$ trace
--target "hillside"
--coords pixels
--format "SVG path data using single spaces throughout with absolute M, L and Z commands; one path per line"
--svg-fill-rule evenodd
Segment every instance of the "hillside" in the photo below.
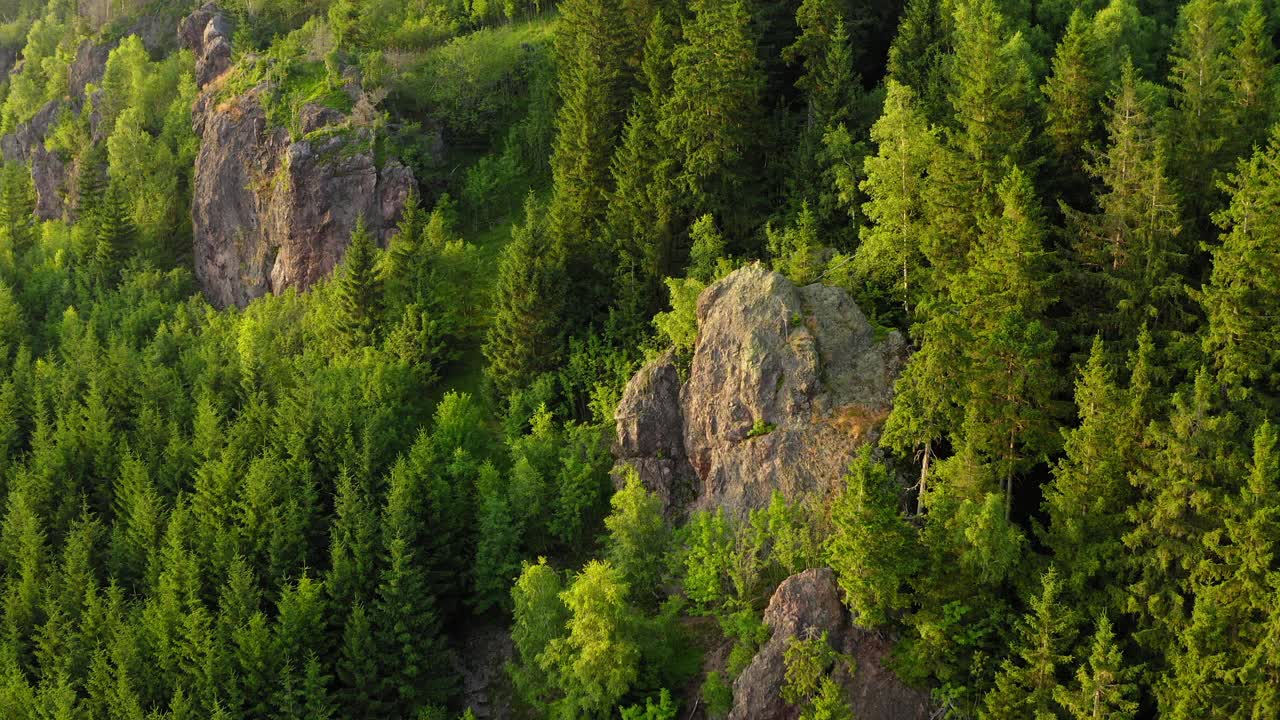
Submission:
M 1261 0 L 214 0 L 0 0 L 0 717 L 18 720 L 250 720 L 773 720 L 1267 718 L 1280 716 L 1280 336 L 1279 5 Z

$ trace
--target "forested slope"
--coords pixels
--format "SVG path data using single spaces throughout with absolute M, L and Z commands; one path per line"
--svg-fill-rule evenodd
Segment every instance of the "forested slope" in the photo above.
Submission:
M 222 0 L 0 0 L 0 714 L 7 718 L 840 718 L 1268 718 L 1280 715 L 1280 474 L 1275 419 L 1280 403 L 1280 158 L 1275 63 L 1280 7 L 1268 0 L 906 0 Z M 652 411 L 661 447 L 637 450 L 633 409 Z M 694 388 L 721 395 L 691 411 Z

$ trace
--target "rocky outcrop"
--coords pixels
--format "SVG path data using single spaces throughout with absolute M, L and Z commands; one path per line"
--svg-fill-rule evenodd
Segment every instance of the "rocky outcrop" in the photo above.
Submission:
M 514 659 L 514 647 L 509 630 L 498 624 L 482 621 L 469 623 L 461 631 L 462 636 L 458 648 L 453 654 L 453 665 L 462 681 L 463 706 L 471 710 L 477 720 L 509 720 L 512 716 L 513 701 L 509 678 L 505 667 Z
M 697 494 L 696 477 L 686 455 L 684 447 L 684 420 L 680 401 L 681 383 L 673 352 L 669 351 L 640 370 L 627 385 L 615 414 L 618 435 L 613 452 L 621 464 L 633 467 L 648 487 L 657 493 L 668 511 L 674 511 L 687 505 Z
M 300 110 L 298 137 L 270 122 L 264 109 L 265 84 L 231 98 L 221 97 L 219 80 L 231 69 L 230 27 L 215 5 L 206 5 L 183 21 L 179 35 L 197 57 L 197 78 L 201 91 L 192 116 L 201 144 L 194 172 L 192 213 L 196 277 L 210 302 L 219 307 L 247 305 L 253 298 L 291 288 L 305 289 L 330 273 L 341 259 L 359 219 L 363 218 L 376 237 L 392 231 L 414 183 L 411 171 L 393 160 L 380 168 L 375 164 L 372 131 L 341 112 L 315 104 Z M 351 92 L 363 96 L 358 85 Z
M 806 571 L 788 578 L 775 591 L 764 614 L 764 621 L 772 630 L 772 636 L 733 684 L 734 700 L 728 720 L 796 720 L 800 709 L 789 705 L 781 698 L 786 670 L 784 655 L 792 639 L 820 637 L 825 632 L 833 649 L 853 659 L 852 671 L 838 667 L 832 675 L 845 690 L 845 697 L 859 720 L 924 720 L 932 715 L 928 693 L 907 687 L 884 665 L 892 648 L 889 640 L 873 632 L 856 627 L 842 603 L 833 571 L 825 568 Z
M 874 328 L 845 291 L 820 285 L 798 287 L 781 275 L 755 264 L 738 270 L 705 290 L 697 305 L 699 336 L 686 380 L 675 393 L 678 374 L 669 355 L 646 367 L 631 380 L 617 410 L 616 458 L 636 469 L 647 486 L 668 501 L 670 511 L 678 512 L 685 497 L 696 496 L 695 507 L 722 507 L 736 516 L 766 505 L 775 489 L 793 500 L 814 493 L 827 493 L 841 480 L 858 447 L 875 438 L 891 406 L 893 383 L 906 353 L 902 336 Z
M 65 210 L 64 200 L 69 182 L 69 170 L 67 162 L 57 153 L 47 151 L 45 141 L 51 129 L 57 124 L 59 117 L 65 106 L 63 102 L 55 100 L 44 105 L 31 120 L 21 124 L 11 133 L 0 139 L 0 153 L 6 163 L 18 163 L 30 166 L 37 200 L 36 211 L 40 218 L 46 220 L 62 218 Z

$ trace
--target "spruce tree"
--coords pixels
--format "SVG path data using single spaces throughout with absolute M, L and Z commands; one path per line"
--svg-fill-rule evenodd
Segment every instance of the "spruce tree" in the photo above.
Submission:
M 911 89 L 918 101 L 921 114 L 930 123 L 941 122 L 951 110 L 947 98 L 946 59 L 950 50 L 953 19 L 947 10 L 948 4 L 938 0 L 907 0 L 902 18 L 889 52 L 887 74 L 888 79 Z
M 1055 185 L 1067 196 L 1069 204 L 1082 206 L 1087 197 L 1088 181 L 1085 172 L 1088 145 L 1101 139 L 1102 121 L 1101 102 L 1103 98 L 1104 80 L 1097 68 L 1099 49 L 1089 17 L 1078 7 L 1072 14 L 1065 35 L 1058 45 L 1052 61 L 1052 71 L 1042 88 L 1046 101 L 1045 133 L 1049 140 L 1052 152 Z
M 561 256 L 565 258 L 574 295 L 580 299 L 573 314 L 586 313 L 583 320 L 590 320 L 608 295 L 601 272 L 607 257 L 600 242 L 599 225 L 604 222 L 611 183 L 610 162 L 626 111 L 630 81 L 625 64 L 632 53 L 630 29 L 626 23 L 621 0 L 570 0 L 560 4 L 557 44 L 560 108 L 557 118 L 557 135 L 551 159 L 553 189 L 548 218 L 549 230 Z
M 512 238 L 499 263 L 494 315 L 483 349 L 487 362 L 486 373 L 500 393 L 505 395 L 529 385 L 537 376 L 554 368 L 562 348 L 562 316 L 566 303 L 566 281 L 563 262 L 548 233 L 545 216 L 531 196 L 525 205 L 526 223 L 513 229 Z
M 1251 395 L 1272 399 L 1280 386 L 1280 333 L 1273 319 L 1280 313 L 1280 252 L 1275 247 L 1274 238 L 1280 237 L 1280 134 L 1274 134 L 1267 146 L 1239 165 L 1237 170 L 1224 185 L 1231 203 L 1214 218 L 1223 230 L 1220 243 L 1213 251 L 1212 273 L 1207 284 L 1197 297 L 1207 317 L 1207 330 L 1204 336 L 1204 349 L 1220 381 L 1234 398 L 1242 399 Z
M 1276 115 L 1273 108 L 1276 100 L 1276 52 L 1267 28 L 1268 22 L 1261 0 L 1253 0 L 1240 22 L 1237 39 L 1230 53 L 1228 84 L 1230 103 L 1227 113 L 1229 125 L 1228 140 L 1224 151 L 1228 159 L 1246 157 L 1251 153 L 1255 145 L 1265 142 L 1266 134 Z
M 846 486 L 830 510 L 832 531 L 826 542 L 826 556 L 844 593 L 845 601 L 855 613 L 861 626 L 870 627 L 885 624 L 909 603 L 908 583 L 920 565 L 915 531 L 901 514 L 899 499 L 899 485 L 883 464 L 873 459 L 870 446 L 864 446 L 846 478 Z
M 993 720 L 1016 720 L 1025 718 L 1048 719 L 1056 717 L 1055 695 L 1062 691 L 1058 676 L 1071 657 L 1069 651 L 1074 640 L 1076 619 L 1071 609 L 1062 603 L 1060 597 L 1060 582 L 1054 567 L 1042 576 L 1041 593 L 1031 601 L 1029 613 L 1020 621 L 1013 647 L 1013 657 L 1004 661 L 995 682 L 995 688 L 986 696 L 981 716 Z
M 751 16 L 744 0 L 694 0 L 691 4 L 692 16 L 683 23 L 683 43 L 675 48 L 672 58 L 672 91 L 661 112 L 658 128 L 665 142 L 675 149 L 679 162 L 678 184 L 688 197 L 688 206 L 699 212 L 712 212 L 732 227 L 739 227 L 742 213 L 742 197 L 734 194 L 748 181 L 742 166 L 756 147 L 760 98 L 763 89 Z
M 1147 420 L 1131 400 L 1128 392 L 1120 387 L 1109 364 L 1102 341 L 1096 338 L 1090 355 L 1076 382 L 1075 399 L 1080 425 L 1064 431 L 1065 455 L 1053 468 L 1053 478 L 1045 489 L 1043 508 L 1049 520 L 1044 540 L 1053 554 L 1055 564 L 1062 569 L 1064 594 L 1076 607 L 1087 607 L 1095 612 L 1115 605 L 1120 600 L 1113 583 L 1124 563 L 1126 551 L 1121 539 L 1128 528 L 1126 512 L 1136 497 L 1127 477 L 1136 464 Z
M 29 169 L 24 165 L 8 163 L 0 171 L 0 226 L 6 233 L 15 259 L 21 258 L 34 245 L 37 238 L 36 198 L 34 187 Z
M 378 250 L 365 224 L 364 219 L 359 218 L 341 265 L 341 272 L 336 289 L 337 317 L 336 323 L 347 348 L 354 351 L 375 343 L 381 318 L 383 297 L 382 283 L 377 274 Z
M 1029 139 L 1038 121 L 1040 97 L 1034 79 L 1032 51 L 1021 34 L 1012 31 L 1010 22 L 1001 12 L 995 0 L 964 0 L 955 7 L 955 49 L 949 64 L 950 100 L 956 126 L 951 139 L 971 166 L 977 193 L 991 193 L 1004 175 L 1006 161 L 1026 166 L 1036 158 Z
M 866 158 L 864 167 L 866 179 L 859 186 L 868 199 L 861 209 L 871 222 L 860 229 L 860 243 L 853 262 L 858 273 L 879 286 L 890 289 L 890 297 L 900 304 L 908 320 L 927 287 L 927 269 L 919 242 L 927 219 L 921 197 L 928 167 L 937 149 L 937 138 L 917 105 L 916 96 L 912 88 L 889 79 L 883 114 L 871 130 L 871 138 L 878 148 L 876 155 Z
M 1197 230 L 1207 227 L 1210 213 L 1216 206 L 1214 175 L 1225 166 L 1230 104 L 1230 38 L 1228 3 L 1221 0 L 1192 0 L 1180 8 L 1177 28 L 1170 54 L 1171 69 L 1169 83 L 1172 89 L 1173 110 L 1170 132 L 1170 147 L 1174 150 L 1171 166 L 1176 169 L 1178 186 L 1185 196 L 1188 216 Z
M 425 705 L 442 704 L 449 699 L 453 683 L 432 591 L 420 566 L 403 537 L 396 536 L 385 548 L 384 565 L 372 613 L 374 641 L 377 648 L 379 696 L 385 713 L 398 717 L 410 717 Z
M 92 264 L 94 274 L 100 288 L 108 289 L 114 286 L 119 280 L 124 261 L 133 250 L 137 241 L 137 230 L 130 215 L 123 192 L 113 183 L 108 188 L 96 215 L 97 227 Z
M 1174 649 L 1178 635 L 1189 623 L 1190 600 L 1197 584 L 1210 580 L 1220 571 L 1212 547 L 1224 529 L 1221 508 L 1227 504 L 1235 479 L 1241 477 L 1244 465 L 1236 441 L 1239 423 L 1207 369 L 1196 374 L 1194 386 L 1176 394 L 1168 421 L 1151 427 L 1146 434 L 1147 447 L 1131 479 L 1138 493 L 1138 501 L 1130 510 L 1131 531 L 1124 536 L 1133 570 L 1128 611 L 1138 616 L 1139 628 L 1134 636 L 1149 650 L 1168 653 Z
M 1126 665 L 1121 649 L 1118 645 L 1109 620 L 1105 614 L 1098 617 L 1089 656 L 1077 669 L 1073 686 L 1058 688 L 1054 695 L 1057 702 L 1073 720 L 1132 720 L 1138 711 L 1137 686 L 1133 681 L 1133 670 Z
M 1111 98 L 1107 121 L 1108 145 L 1087 167 L 1103 188 L 1095 200 L 1100 211 L 1091 215 L 1064 207 L 1074 238 L 1072 252 L 1078 295 L 1069 298 L 1075 308 L 1076 330 L 1092 335 L 1101 330 L 1106 338 L 1132 340 L 1144 324 L 1158 333 L 1180 328 L 1186 319 L 1183 271 L 1187 254 L 1179 238 L 1182 229 L 1178 198 L 1165 174 L 1165 155 L 1153 130 L 1149 106 L 1135 68 L 1129 63 L 1123 70 L 1121 84 Z

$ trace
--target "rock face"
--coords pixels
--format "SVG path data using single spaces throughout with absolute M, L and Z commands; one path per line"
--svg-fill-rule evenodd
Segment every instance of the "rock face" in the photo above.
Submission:
M 780 696 L 785 680 L 785 652 L 792 638 L 818 637 L 825 632 L 832 647 L 855 660 L 853 674 L 839 669 L 833 676 L 842 686 L 855 716 L 861 720 L 926 720 L 932 711 L 927 693 L 906 687 L 884 665 L 892 643 L 874 633 L 856 627 L 842 603 L 834 575 L 829 568 L 806 571 L 788 578 L 775 590 L 763 618 L 773 631 L 772 636 L 734 683 L 734 703 L 728 720 L 793 720 L 799 716 L 799 708 L 788 705 Z
M 679 382 L 673 358 L 667 355 L 640 371 L 627 386 L 617 412 L 616 458 L 636 469 L 647 486 L 669 502 L 668 510 L 679 512 L 685 499 L 696 496 L 696 507 L 722 507 L 736 516 L 766 505 L 775 489 L 792 499 L 828 491 L 841 480 L 858 447 L 874 439 L 891 406 L 893 383 L 905 356 L 905 344 L 897 332 L 880 335 L 844 290 L 818 285 L 798 287 L 779 274 L 754 266 L 742 268 L 708 288 L 698 301 L 699 336 L 686 383 L 675 393 Z
M 253 298 L 291 288 L 305 289 L 330 273 L 341 259 L 359 219 L 363 217 L 371 233 L 384 237 L 395 225 L 414 183 L 411 171 L 393 160 L 380 169 L 375 164 L 371 131 L 343 113 L 314 104 L 300 111 L 300 137 L 294 139 L 286 128 L 271 126 L 263 106 L 264 84 L 229 99 L 220 97 L 220 80 L 232 66 L 228 23 L 214 5 L 206 5 L 186 19 L 179 30 L 182 41 L 196 53 L 199 95 L 192 118 L 202 143 L 195 165 L 192 212 L 196 277 L 210 302 L 219 307 L 247 305 Z
M 36 210 L 38 216 L 44 220 L 63 218 L 65 207 L 64 199 L 69 181 L 69 169 L 66 162 L 59 154 L 46 150 L 45 141 L 51 129 L 57 124 L 59 116 L 65 106 L 63 102 L 55 100 L 44 105 L 31 120 L 17 126 L 14 131 L 0 139 L 0 153 L 6 163 L 19 163 L 30 165 L 37 199 Z

